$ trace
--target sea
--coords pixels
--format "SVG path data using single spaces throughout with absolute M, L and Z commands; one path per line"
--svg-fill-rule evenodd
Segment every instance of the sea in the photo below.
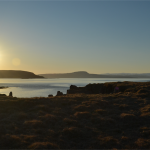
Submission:
M 92 84 L 95 83 L 115 82 L 131 81 L 138 82 L 146 82 L 150 81 L 150 78 L 59 78 L 41 79 L 11 79 L 1 78 L 0 81 L 0 87 L 3 86 L 7 87 L 9 88 L 1 89 L 0 90 L 0 94 L 4 94 L 9 95 L 10 92 L 12 91 L 14 97 L 26 98 L 37 97 L 48 97 L 49 94 L 52 94 L 54 97 L 57 93 L 57 91 L 62 91 L 65 95 L 68 89 L 69 89 L 70 85 L 75 85 L 79 87 L 82 87 L 90 83 Z

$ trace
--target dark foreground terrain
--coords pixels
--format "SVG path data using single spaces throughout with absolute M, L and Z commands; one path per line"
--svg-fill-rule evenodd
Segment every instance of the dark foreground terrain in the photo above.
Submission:
M 46 98 L 30 98 L 0 97 L 0 148 L 3 149 L 7 148 L 8 149 L 57 149 L 150 149 L 150 103 L 149 84 L 147 83 L 143 89 L 133 92 L 121 92 L 110 94 L 70 94 Z

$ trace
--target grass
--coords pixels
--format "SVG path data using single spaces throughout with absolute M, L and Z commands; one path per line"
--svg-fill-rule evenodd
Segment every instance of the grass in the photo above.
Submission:
M 0 148 L 3 149 L 142 149 L 140 148 L 149 149 L 150 147 L 150 98 L 148 94 L 147 96 L 143 95 L 142 90 L 134 93 L 124 92 L 109 94 L 93 94 L 89 95 L 85 94 L 71 94 L 63 96 L 59 96 L 46 98 L 30 98 L 0 97 Z

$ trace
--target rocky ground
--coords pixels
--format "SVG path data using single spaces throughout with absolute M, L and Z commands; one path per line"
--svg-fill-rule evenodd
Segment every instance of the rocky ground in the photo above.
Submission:
M 0 148 L 3 149 L 49 149 L 150 149 L 150 101 L 149 82 L 142 85 L 137 84 L 137 90 L 133 91 L 134 87 L 130 90 L 109 94 L 70 94 L 59 96 L 44 98 L 19 98 L 3 96 L 0 96 Z
M 8 88 L 8 87 L 1 86 L 0 89 L 3 89 Z

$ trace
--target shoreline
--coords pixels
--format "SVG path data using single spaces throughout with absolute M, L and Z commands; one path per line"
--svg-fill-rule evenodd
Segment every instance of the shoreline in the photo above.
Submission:
M 1 85 L 0 89 L 10 88 L 8 87 L 6 87 L 2 86 Z
M 56 95 L 52 95 L 50 92 L 49 94 L 44 96 L 39 96 L 41 97 L 45 97 L 58 96 L 65 95 L 63 96 L 70 94 L 103 94 L 109 94 L 121 92 L 122 93 L 132 92 L 133 93 L 149 93 L 150 91 L 150 81 L 144 82 L 125 81 L 123 81 L 123 82 L 117 81 L 119 82 L 114 82 L 96 83 L 90 84 L 92 83 L 90 83 L 84 86 L 69 85 L 71 87 L 66 89 L 66 94 L 63 94 L 60 90 L 59 92 L 58 90 Z M 10 87 L 2 86 L 1 85 L 0 89 L 6 89 Z M 29 97 L 21 97 L 24 98 L 30 98 L 37 97 L 36 94 L 35 96 Z M 22 98 L 20 97 L 19 97 L 17 98 Z M 12 91 L 13 93 L 13 90 Z

